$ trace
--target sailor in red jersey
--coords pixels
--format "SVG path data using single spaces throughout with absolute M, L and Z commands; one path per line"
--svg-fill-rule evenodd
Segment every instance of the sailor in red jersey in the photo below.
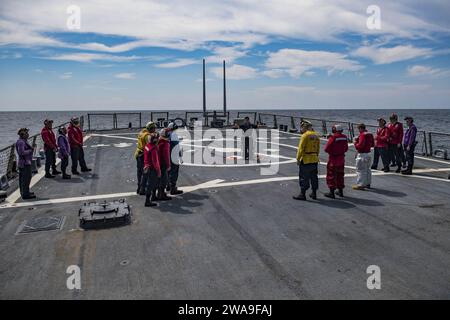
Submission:
M 335 199 L 335 192 L 338 188 L 338 195 L 343 198 L 344 181 L 345 167 L 345 154 L 348 150 L 348 140 L 347 136 L 343 134 L 343 128 L 339 125 L 335 125 L 332 129 L 333 135 L 330 136 L 326 145 L 324 151 L 329 154 L 329 159 L 327 165 L 327 174 L 326 179 L 330 192 L 325 194 L 325 196 L 331 198 Z
M 390 131 L 386 125 L 386 121 L 382 118 L 378 118 L 379 127 L 376 133 L 375 145 L 374 154 L 374 160 L 371 168 L 377 171 L 380 155 L 383 163 L 383 172 L 390 172 L 389 165 L 389 160 L 388 149 L 390 138 Z
M 161 171 L 161 178 L 159 182 L 157 200 L 171 200 L 172 198 L 167 195 L 165 190 L 168 184 L 168 174 L 171 168 L 170 149 L 170 144 L 169 137 L 170 129 L 164 127 L 161 131 L 158 143 L 158 149 Z
M 83 143 L 83 135 L 82 130 L 80 127 L 80 122 L 77 117 L 73 117 L 68 127 L 68 139 L 70 146 L 71 150 L 72 170 L 72 174 L 76 175 L 80 174 L 77 169 L 79 162 L 82 172 L 88 172 L 92 170 L 87 167 L 84 156 Z
M 356 190 L 362 190 L 366 188 L 370 188 L 371 182 L 371 170 L 370 166 L 371 160 L 371 148 L 374 147 L 374 139 L 373 135 L 366 130 L 366 125 L 362 123 L 358 125 L 359 137 L 355 138 L 354 145 L 358 153 L 356 159 L 356 164 L 357 180 L 356 184 L 351 187 Z
M 62 173 L 56 169 L 56 153 L 58 149 L 56 141 L 56 137 L 53 131 L 52 124 L 53 126 L 53 120 L 47 119 L 44 122 L 44 127 L 41 131 L 41 136 L 44 143 L 45 159 L 45 178 L 54 178 L 54 175 Z M 50 168 L 52 168 L 52 173 L 50 173 Z
M 146 191 L 146 197 L 145 206 L 148 207 L 156 206 L 155 202 L 151 202 L 155 199 L 156 188 L 158 187 L 158 183 L 161 176 L 161 171 L 159 159 L 158 144 L 159 135 L 155 132 L 150 134 L 149 141 L 144 148 L 144 174 L 147 175 L 146 184 L 147 182 Z
M 393 113 L 390 118 L 390 122 L 388 126 L 390 134 L 389 151 L 390 162 L 392 163 L 392 166 L 397 166 L 396 173 L 400 173 L 402 165 L 405 161 L 404 160 L 404 154 L 402 145 L 403 139 L 403 125 L 398 120 L 397 114 Z

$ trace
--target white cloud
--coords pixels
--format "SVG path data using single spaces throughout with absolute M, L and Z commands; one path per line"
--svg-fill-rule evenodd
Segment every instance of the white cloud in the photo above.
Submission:
M 60 79 L 66 80 L 72 78 L 73 73 L 71 72 L 66 72 L 59 76 Z
M 242 80 L 256 78 L 258 75 L 258 70 L 254 68 L 242 65 L 236 64 L 235 64 L 226 68 L 226 75 L 227 79 L 234 80 Z M 218 78 L 222 78 L 223 76 L 223 68 L 219 67 L 214 67 L 216 68 L 211 68 L 212 73 Z
M 201 62 L 197 59 L 176 59 L 175 61 L 162 63 L 154 65 L 155 67 L 162 68 L 177 68 L 186 66 L 199 63 Z
M 65 42 L 48 35 L 53 32 L 67 32 L 66 21 L 68 17 L 65 11 L 70 2 L 56 0 L 26 1 L 2 0 L 0 4 L 2 15 L 0 22 L 0 45 L 45 46 L 74 48 L 112 53 L 124 52 L 141 47 L 162 47 L 183 50 L 192 50 L 205 47 L 210 42 L 228 42 L 240 44 L 245 48 L 250 48 L 256 44 L 265 44 L 274 38 L 283 38 L 328 41 L 338 41 L 341 35 L 348 33 L 372 36 L 375 32 L 366 28 L 367 15 L 365 10 L 371 1 L 358 2 L 318 0 L 314 1 L 268 0 L 263 2 L 255 0 L 234 0 L 226 1 L 200 0 L 188 3 L 183 0 L 134 0 L 131 5 L 128 1 L 112 0 L 107 2 L 100 0 L 81 0 L 77 2 L 81 9 L 81 29 L 75 32 L 123 36 L 136 40 L 110 46 L 96 42 L 74 44 Z M 436 15 L 449 11 L 450 3 L 433 1 L 431 5 L 431 13 L 424 10 L 420 2 L 380 0 L 376 3 L 382 8 L 383 27 L 374 35 L 388 35 L 399 38 L 431 37 L 437 32 L 450 32 L 450 26 L 445 15 L 435 20 Z
M 107 54 L 89 53 L 72 53 L 68 54 L 64 54 L 42 57 L 40 58 L 44 59 L 53 60 L 67 61 L 86 62 L 90 62 L 98 60 L 103 61 L 110 61 L 117 62 L 130 61 L 142 59 L 142 57 L 136 56 L 120 56 Z
M 434 68 L 427 66 L 419 65 L 415 65 L 407 68 L 407 74 L 414 77 L 419 76 L 439 77 L 448 76 L 450 75 L 450 70 L 443 70 L 439 68 Z
M 118 73 L 120 74 L 115 74 L 114 76 L 115 78 L 128 80 L 135 79 L 135 73 Z
M 222 63 L 225 59 L 226 63 L 232 63 L 238 59 L 246 56 L 248 52 L 243 46 L 215 46 L 208 48 L 212 51 L 213 55 L 206 57 L 206 63 Z
M 287 75 L 286 71 L 282 69 L 269 69 L 271 70 L 266 70 L 262 72 L 262 74 L 270 78 L 276 79 L 279 78 L 283 77 Z
M 398 45 L 398 46 L 387 48 L 372 46 L 361 47 L 351 53 L 353 56 L 362 57 L 371 60 L 376 64 L 387 64 L 402 61 L 418 58 L 424 57 L 428 57 L 432 55 L 432 50 L 428 48 L 418 48 L 411 45 Z
M 358 62 L 348 59 L 346 55 L 339 53 L 324 51 L 309 51 L 294 49 L 282 49 L 278 51 L 270 53 L 265 65 L 267 69 L 264 74 L 272 77 L 281 76 L 284 72 L 295 78 L 305 75 L 309 76 L 313 75 L 312 70 L 325 70 L 330 74 L 336 72 L 353 71 L 357 71 L 363 68 Z

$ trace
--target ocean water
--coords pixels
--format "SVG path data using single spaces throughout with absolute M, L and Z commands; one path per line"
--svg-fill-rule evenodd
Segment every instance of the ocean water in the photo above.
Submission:
M 446 109 L 388 110 L 384 109 L 370 110 L 341 110 L 337 109 L 329 110 L 248 110 L 248 112 L 253 112 L 274 113 L 282 115 L 330 120 L 359 123 L 363 122 L 370 125 L 377 125 L 376 118 L 383 117 L 388 121 L 389 115 L 394 112 L 398 114 L 401 122 L 405 116 L 410 116 L 414 117 L 416 125 L 419 130 L 443 132 L 450 133 L 450 109 Z M 55 126 L 69 121 L 72 116 L 79 116 L 87 112 L 67 111 L 58 112 L 54 111 L 39 111 L 37 112 L 0 112 L 0 149 L 12 144 L 17 140 L 17 130 L 22 127 L 26 127 L 30 129 L 30 135 L 38 134 L 43 126 L 43 121 L 47 118 L 53 119 Z M 142 112 L 142 123 L 146 123 L 150 118 L 150 111 L 135 111 L 127 110 L 123 112 Z M 186 110 L 171 111 L 170 115 L 176 116 L 184 118 Z M 103 121 L 105 126 L 110 126 L 112 122 L 111 117 L 105 117 L 98 121 Z M 245 110 L 230 110 L 230 120 L 236 118 L 238 111 L 245 112 Z M 113 112 L 121 112 L 119 111 L 110 111 Z M 124 117 L 123 121 L 127 121 Z

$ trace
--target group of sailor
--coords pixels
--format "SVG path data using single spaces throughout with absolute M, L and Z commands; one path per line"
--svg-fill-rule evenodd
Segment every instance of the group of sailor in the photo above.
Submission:
M 44 122 L 44 126 L 41 131 L 41 136 L 44 144 L 45 162 L 45 178 L 53 178 L 62 173 L 62 179 L 71 179 L 71 175 L 67 174 L 66 170 L 69 164 L 69 157 L 72 162 L 71 170 L 73 175 L 79 175 L 78 164 L 80 165 L 81 172 L 88 172 L 92 170 L 87 167 L 84 157 L 83 144 L 83 133 L 80 127 L 80 122 L 77 117 L 73 117 L 68 127 L 62 126 L 58 127 L 58 139 L 53 131 L 53 120 L 47 118 Z M 36 146 L 29 143 L 29 130 L 26 128 L 21 128 L 18 132 L 19 138 L 15 145 L 18 158 L 17 163 L 19 174 L 19 188 L 22 199 L 35 199 L 36 195 L 30 191 L 30 186 L 32 175 L 32 161 Z M 61 158 L 61 172 L 56 169 L 56 157 Z
M 157 205 L 153 202 L 171 200 L 166 191 L 173 195 L 183 194 L 177 187 L 179 167 L 182 162 L 178 135 L 176 133 L 177 125 L 172 121 L 158 133 L 155 122 L 148 122 L 138 135 L 135 155 L 137 166 L 137 194 L 146 196 L 145 206 L 149 207 Z M 411 176 L 414 163 L 414 151 L 417 143 L 416 139 L 417 129 L 411 116 L 404 119 L 408 127 L 406 133 L 396 114 L 391 114 L 389 126 L 383 118 L 378 119 L 379 126 L 375 137 L 368 131 L 363 123 L 358 125 L 359 135 L 354 141 L 354 146 L 357 151 L 356 162 L 357 181 L 352 189 L 361 190 L 371 187 L 371 170 L 377 170 L 380 156 L 382 160 L 384 172 L 389 172 L 391 167 L 397 167 L 396 172 Z M 53 120 L 46 119 L 40 134 L 44 143 L 45 161 L 45 178 L 53 178 L 62 172 L 62 179 L 72 179 L 66 172 L 70 157 L 72 162 L 71 173 L 79 176 L 78 163 L 82 172 L 92 171 L 85 163 L 83 147 L 83 135 L 79 119 L 74 116 L 67 129 L 63 126 L 58 128 L 58 139 L 53 132 Z M 302 121 L 301 126 L 301 136 L 296 157 L 299 170 L 300 195 L 293 197 L 297 200 L 306 200 L 306 191 L 312 188 L 311 199 L 317 199 L 318 181 L 318 170 L 320 147 L 320 135 L 314 131 L 311 121 Z M 345 167 L 345 155 L 348 150 L 348 138 L 343 132 L 343 127 L 335 124 L 324 149 L 328 156 L 326 181 L 329 191 L 325 196 L 334 199 L 336 194 L 343 198 Z M 18 130 L 19 139 L 16 143 L 18 162 L 20 194 L 23 199 L 36 199 L 35 194 L 29 190 L 32 174 L 32 160 L 36 146 L 29 143 L 29 135 L 27 127 Z M 56 156 L 61 159 L 61 172 L 56 169 Z M 251 128 L 250 123 L 247 118 L 243 129 Z M 375 148 L 372 163 L 371 148 Z
M 389 126 L 382 117 L 378 119 L 379 126 L 375 137 L 368 131 L 364 123 L 358 124 L 359 136 L 354 139 L 354 146 L 357 151 L 356 164 L 357 182 L 351 187 L 356 190 L 363 190 L 371 187 L 371 170 L 377 170 L 379 158 L 383 159 L 383 172 L 390 172 L 390 166 L 397 167 L 396 173 L 411 175 L 414 163 L 414 151 L 417 143 L 416 139 L 417 129 L 411 116 L 404 119 L 408 127 L 404 134 L 403 125 L 399 122 L 397 114 L 391 114 Z M 297 153 L 297 163 L 299 167 L 299 173 L 300 195 L 292 197 L 297 200 L 306 200 L 306 191 L 311 188 L 310 198 L 317 199 L 318 181 L 318 168 L 320 148 L 320 135 L 313 130 L 312 123 L 304 120 L 301 124 L 301 136 Z M 325 196 L 333 199 L 337 196 L 344 197 L 345 154 L 348 150 L 348 138 L 343 132 L 343 127 L 339 125 L 334 125 L 324 149 L 328 156 L 326 181 L 329 191 Z M 374 157 L 372 163 L 371 149 L 374 148 Z
M 171 195 L 178 195 L 184 193 L 177 188 L 177 184 L 179 169 L 181 162 L 181 151 L 179 143 L 179 138 L 176 133 L 177 125 L 172 121 L 158 133 L 155 122 L 148 122 L 146 126 L 139 134 L 137 140 L 137 148 L 135 152 L 135 156 L 137 165 L 137 194 L 146 196 L 145 205 L 147 207 L 157 206 L 154 201 L 165 201 L 173 199 L 165 191 L 169 191 Z

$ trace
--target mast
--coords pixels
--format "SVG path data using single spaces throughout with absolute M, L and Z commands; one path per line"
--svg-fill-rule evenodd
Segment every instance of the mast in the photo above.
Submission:
M 205 59 L 203 59 L 203 111 L 204 117 L 206 114 L 206 86 L 205 69 Z
M 226 74 L 225 59 L 223 62 L 223 107 L 224 117 L 226 114 L 227 105 L 226 100 Z

